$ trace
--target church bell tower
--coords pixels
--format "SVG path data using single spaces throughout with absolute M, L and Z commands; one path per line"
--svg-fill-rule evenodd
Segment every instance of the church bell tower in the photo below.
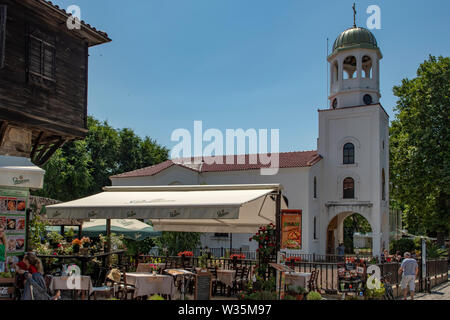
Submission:
M 354 214 L 359 214 L 368 221 L 371 227 L 370 235 L 366 235 L 371 240 L 372 254 L 379 257 L 383 249 L 389 248 L 389 117 L 380 103 L 380 62 L 382 55 L 374 35 L 367 29 L 356 26 L 355 19 L 352 27 L 342 32 L 335 41 L 332 52 L 327 58 L 330 64 L 331 78 L 328 109 L 319 110 L 319 128 L 318 151 L 323 158 L 320 185 L 321 196 L 320 203 L 321 234 L 325 235 L 320 240 L 321 253 L 334 254 L 336 246 L 344 241 L 344 220 Z
M 381 98 L 380 89 L 380 78 L 379 65 L 382 55 L 375 37 L 369 30 L 359 27 L 354 23 L 353 27 L 346 30 L 340 34 L 333 44 L 332 52 L 327 59 L 330 64 L 330 96 L 329 94 L 330 108 L 334 109 L 344 107 L 377 104 Z

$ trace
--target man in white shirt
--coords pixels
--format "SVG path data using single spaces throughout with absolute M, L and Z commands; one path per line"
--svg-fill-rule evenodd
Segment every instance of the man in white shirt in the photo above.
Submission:
M 411 254 L 408 252 L 404 252 L 404 259 L 401 264 L 401 266 L 398 271 L 399 275 L 402 274 L 401 287 L 403 291 L 404 300 L 407 300 L 407 295 L 408 285 L 410 290 L 411 300 L 414 300 L 415 286 L 415 280 L 419 272 L 419 268 L 416 260 L 411 258 Z

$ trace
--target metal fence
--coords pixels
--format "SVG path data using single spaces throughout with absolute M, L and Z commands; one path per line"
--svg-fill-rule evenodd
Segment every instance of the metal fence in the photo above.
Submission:
M 199 257 L 187 257 L 183 258 L 178 256 L 163 256 L 141 255 L 136 261 L 136 263 L 146 263 L 154 261 L 159 261 L 178 268 L 181 267 L 199 267 Z M 253 259 L 237 259 L 237 260 L 225 258 L 218 258 L 212 257 L 205 260 L 208 266 L 220 265 L 221 268 L 228 269 L 233 269 L 237 267 L 249 267 L 257 265 L 257 261 Z
M 230 249 L 222 247 L 220 248 L 197 248 L 192 250 L 194 257 L 198 257 L 205 253 L 209 252 L 212 257 L 219 258 L 223 258 L 228 256 L 231 254 L 243 254 L 247 260 L 257 260 L 257 252 L 249 250 L 237 249 L 233 248 L 230 253 Z M 164 256 L 164 254 L 160 248 L 153 248 L 150 250 L 150 254 L 156 256 Z
M 302 259 L 288 264 L 298 272 L 310 272 L 313 270 L 318 270 L 318 285 L 325 293 L 334 294 L 339 292 L 339 288 L 338 267 L 340 263 L 330 262 L 306 261 Z M 419 274 L 416 280 L 416 292 L 428 291 L 433 287 L 448 280 L 448 260 L 444 259 L 434 259 L 432 260 L 427 260 L 426 267 L 426 278 L 422 278 L 422 265 L 420 260 L 418 260 L 419 270 Z M 395 295 L 400 295 L 401 291 L 400 287 L 401 277 L 398 272 L 401 264 L 402 263 L 395 262 L 391 263 L 382 263 L 376 264 L 380 269 L 382 277 L 389 281 L 393 287 Z

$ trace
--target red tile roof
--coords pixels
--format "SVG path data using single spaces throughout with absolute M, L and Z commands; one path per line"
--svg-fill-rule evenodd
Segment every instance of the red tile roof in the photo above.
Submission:
M 110 178 L 125 178 L 136 177 L 153 176 L 175 165 L 181 167 L 200 173 L 211 172 L 239 171 L 248 170 L 255 170 L 263 168 L 268 168 L 271 166 L 260 163 L 260 157 L 257 157 L 257 163 L 250 163 L 250 155 L 245 155 L 245 164 L 237 164 L 238 156 L 234 155 L 234 164 L 226 164 L 226 156 L 221 156 L 223 164 L 213 163 L 208 165 L 208 163 L 211 158 L 203 158 L 204 162 L 200 165 L 191 167 L 187 162 L 191 159 L 191 162 L 195 160 L 199 163 L 200 158 L 180 159 L 168 160 L 162 163 L 149 167 L 113 176 Z M 297 152 L 279 153 L 279 168 L 310 167 L 318 162 L 323 158 L 315 151 L 305 151 L 301 152 Z

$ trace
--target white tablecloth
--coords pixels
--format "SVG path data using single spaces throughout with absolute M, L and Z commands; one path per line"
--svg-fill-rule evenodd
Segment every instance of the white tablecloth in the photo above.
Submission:
M 68 276 L 61 276 L 59 277 L 53 277 L 49 286 L 50 291 L 61 290 L 81 290 L 88 291 L 91 295 L 93 288 L 90 276 L 74 276 L 71 278 Z
M 149 273 L 139 273 L 126 273 L 126 278 L 127 284 L 135 287 L 134 297 L 151 295 L 156 294 L 161 294 L 173 296 L 175 292 L 174 277 L 167 275 L 153 275 Z
M 234 270 L 222 270 L 218 269 L 217 272 L 217 281 L 224 283 L 227 286 L 233 286 L 233 283 L 235 279 L 236 271 Z
M 286 273 L 285 276 L 286 285 L 289 285 L 294 287 L 299 286 L 304 287 L 302 288 L 307 288 L 308 282 L 311 276 L 311 273 L 293 272 L 289 273 Z

